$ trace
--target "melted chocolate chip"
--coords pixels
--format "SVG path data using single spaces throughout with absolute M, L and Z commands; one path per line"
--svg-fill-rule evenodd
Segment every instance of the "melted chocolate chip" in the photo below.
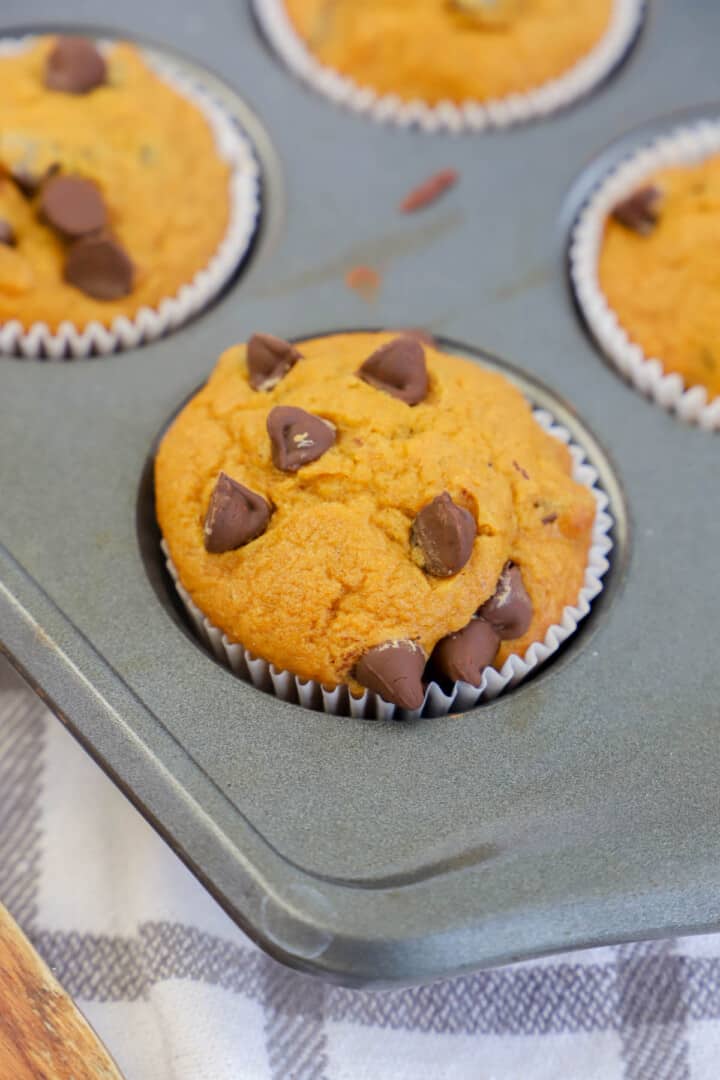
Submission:
M 93 298 L 106 301 L 118 299 L 132 292 L 134 271 L 133 263 L 120 244 L 109 235 L 99 234 L 78 239 L 68 250 L 64 270 L 65 280 Z
M 662 192 L 656 186 L 648 186 L 638 190 L 615 206 L 613 213 L 614 219 L 627 228 L 642 235 L 649 235 L 659 221 Z
M 462 681 L 476 687 L 480 686 L 484 669 L 493 662 L 500 644 L 500 636 L 496 629 L 483 618 L 477 617 L 459 632 L 447 636 L 439 641 L 432 655 L 432 662 L 436 670 L 454 682 Z
M 335 444 L 336 436 L 334 427 L 328 422 L 299 408 L 288 406 L 278 406 L 271 410 L 267 419 L 267 428 L 271 443 L 273 463 L 279 469 L 286 472 L 295 472 L 303 466 L 318 459 Z
M 448 492 L 444 492 L 420 510 L 415 519 L 411 531 L 411 544 L 420 550 L 425 571 L 432 576 L 447 577 L 457 574 L 466 564 L 471 556 L 477 528 L 473 515 L 467 510 L 455 504 Z
M 266 499 L 221 472 L 212 492 L 204 524 L 204 541 L 206 550 L 211 553 L 222 553 L 237 549 L 260 536 L 266 531 L 273 510 Z
M 390 641 L 370 649 L 361 658 L 355 667 L 354 676 L 361 685 L 378 694 L 385 700 L 402 708 L 413 710 L 420 708 L 423 703 L 425 693 L 422 679 L 426 660 L 423 650 L 412 641 Z
M 356 373 L 361 379 L 378 389 L 411 405 L 415 405 L 424 400 L 428 392 L 429 385 L 424 351 L 420 342 L 411 337 L 403 336 L 397 338 L 375 351 L 362 365 Z
M 273 335 L 259 333 L 253 335 L 248 343 L 246 358 L 249 382 L 252 388 L 259 391 L 268 391 L 275 387 L 301 357 L 301 353 L 289 343 Z
M 11 223 L 4 219 L 0 219 L 0 245 L 11 246 L 15 246 L 16 242 L 16 236 L 15 231 Z
M 98 231 L 105 226 L 107 217 L 105 205 L 99 190 L 93 183 L 80 177 L 66 176 L 58 176 L 47 181 L 42 188 L 40 207 L 41 214 L 47 222 L 68 238 L 72 239 Z
M 478 615 L 492 625 L 502 640 L 512 640 L 523 636 L 529 628 L 533 615 L 532 603 L 524 585 L 520 568 L 512 563 L 508 563 L 503 570 L 494 595 L 478 610 Z
M 85 94 L 106 82 L 106 64 L 104 58 L 92 42 L 82 37 L 66 36 L 58 38 L 55 45 L 47 57 L 45 68 L 45 86 L 50 90 L 74 94 Z
M 59 163 L 55 162 L 49 166 L 42 174 L 34 174 L 30 170 L 23 166 L 19 166 L 11 171 L 11 178 L 25 198 L 33 198 L 37 193 L 45 182 L 58 173 L 60 169 Z

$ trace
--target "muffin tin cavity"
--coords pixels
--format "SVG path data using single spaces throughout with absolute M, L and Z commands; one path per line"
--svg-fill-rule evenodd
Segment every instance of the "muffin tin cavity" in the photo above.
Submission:
M 479 689 L 462 682 L 453 684 L 430 681 L 420 708 L 404 709 L 390 705 L 377 694 L 368 691 L 358 699 L 342 686 L 333 691 L 275 668 L 228 639 L 199 611 L 182 585 L 161 539 L 155 517 L 152 456 L 146 464 L 137 501 L 137 530 L 143 561 L 157 596 L 176 621 L 222 665 L 229 668 L 244 681 L 287 702 L 334 715 L 374 719 L 408 719 L 462 712 L 488 702 L 516 687 L 560 656 L 564 657 L 589 637 L 588 627 L 596 622 L 597 612 L 607 604 L 606 592 L 614 588 L 618 565 L 624 562 L 627 539 L 627 517 L 619 485 L 607 458 L 587 428 L 545 387 L 481 350 L 440 339 L 437 347 L 499 371 L 517 384 L 533 407 L 536 421 L 545 430 L 571 447 L 574 479 L 591 489 L 596 501 L 596 516 L 583 588 L 576 603 L 565 609 L 561 622 L 551 627 L 542 642 L 536 642 L 522 655 L 510 655 L 499 671 L 487 667 Z
M 707 431 L 720 431 L 720 395 L 714 395 L 704 386 L 686 379 L 680 374 L 666 369 L 661 354 L 654 356 L 632 337 L 611 305 L 600 282 L 599 266 L 607 219 L 615 212 L 624 222 L 624 227 L 639 235 L 638 244 L 652 232 L 663 212 L 664 193 L 652 185 L 652 178 L 670 168 L 696 165 L 720 153 L 720 110 L 695 112 L 683 119 L 676 116 L 658 122 L 616 142 L 586 170 L 577 183 L 571 200 L 574 219 L 569 239 L 568 266 L 572 290 L 587 331 L 610 363 L 629 383 L 661 407 Z M 707 346 L 707 363 L 717 363 Z
M 142 61 L 159 80 L 195 108 L 185 115 L 201 145 L 210 144 L 228 171 L 228 216 L 224 234 L 208 234 L 203 248 L 202 217 L 194 219 L 202 235 L 194 236 L 181 206 L 169 214 L 167 228 L 151 246 L 144 239 L 139 216 L 165 176 L 160 171 L 137 186 L 137 201 L 123 205 L 128 220 L 136 204 L 138 216 L 132 221 L 132 236 L 143 254 L 137 259 L 130 243 L 122 247 L 116 234 L 123 217 L 113 206 L 108 176 L 138 177 L 138 171 L 174 161 L 170 148 L 163 157 L 162 130 L 149 125 L 143 142 L 144 128 L 127 143 L 131 164 L 121 158 L 126 144 L 109 141 L 99 158 L 90 141 L 105 121 L 102 108 L 112 111 L 109 96 L 116 80 L 126 73 L 128 91 L 122 107 L 127 110 L 136 86 L 152 86 L 172 122 L 178 122 L 178 102 L 148 80 L 130 53 L 112 52 L 122 41 L 101 38 L 94 56 L 107 59 L 107 77 L 85 91 L 61 90 L 46 80 L 49 105 L 82 117 L 83 104 L 88 110 L 88 132 L 80 126 L 58 161 L 46 168 L 47 148 L 41 140 L 6 132 L 5 142 L 15 184 L 13 208 L 20 223 L 5 251 L 3 269 L 11 288 L 21 288 L 29 299 L 24 306 L 10 306 L 0 327 L 0 355 L 62 360 L 120 352 L 156 340 L 200 314 L 236 279 L 250 257 L 261 218 L 262 179 L 260 161 L 246 122 L 247 110 L 242 101 L 207 71 L 162 49 L 136 44 Z M 33 301 L 33 268 L 48 259 L 38 222 L 54 231 L 59 257 L 65 259 L 63 275 L 55 282 L 39 278 L 37 301 Z M 40 35 L 0 39 L 0 60 L 12 60 L 37 46 Z M 163 296 L 161 277 L 153 277 L 151 261 L 156 251 L 168 278 L 168 294 Z M 95 161 L 101 190 L 81 170 L 84 161 Z M 224 178 L 214 164 L 206 173 L 219 193 L 224 187 Z M 187 252 L 188 278 L 182 282 L 174 263 Z M 210 138 L 195 117 L 200 112 L 210 128 Z M 25 181 L 39 171 L 36 191 Z M 127 121 L 123 111 L 116 128 L 121 134 Z M 174 183 L 174 198 L 182 198 L 182 186 Z M 169 252 L 161 251 L 164 236 L 168 236 Z M 173 237 L 177 238 L 178 251 L 172 254 Z M 22 124 L 22 101 L 17 122 Z M 59 43 L 79 40 L 61 37 Z

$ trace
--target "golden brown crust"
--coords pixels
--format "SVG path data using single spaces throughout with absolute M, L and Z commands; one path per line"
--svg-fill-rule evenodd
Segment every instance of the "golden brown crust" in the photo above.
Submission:
M 506 0 L 500 5 L 502 18 L 480 18 L 448 0 L 413 0 L 413 4 L 388 0 L 284 0 L 294 28 L 321 62 L 381 94 L 396 94 L 404 100 L 420 99 L 431 104 L 449 100 L 458 104 L 470 100 L 481 102 L 532 90 L 568 71 L 596 46 L 608 28 L 614 0 Z
M 413 407 L 363 382 L 355 373 L 365 359 L 395 335 L 360 333 L 326 337 L 299 344 L 303 357 L 270 393 L 254 392 L 248 384 L 244 345 L 231 348 L 221 358 L 206 387 L 181 411 L 162 441 L 156 461 L 157 515 L 180 578 L 201 610 L 232 639 L 280 667 L 329 685 L 350 681 L 349 672 L 364 650 L 388 640 L 415 639 L 429 655 L 438 639 L 465 626 L 479 606 L 492 595 L 503 567 L 510 558 L 519 564 L 534 606 L 534 620 L 524 638 L 503 644 L 497 663 L 542 637 L 582 587 L 595 509 L 592 493 L 572 480 L 568 448 L 542 431 L 518 390 L 498 374 L 426 346 L 430 386 L 428 399 Z M 455 577 L 440 579 L 426 575 L 411 555 L 410 530 L 417 511 L 445 489 L 477 518 L 478 534 L 469 563 Z M 276 508 L 265 534 L 237 551 L 211 556 L 203 545 L 203 520 L 219 470 L 271 501 Z M 280 404 L 297 406 L 333 422 L 338 442 L 319 459 L 292 476 L 273 468 L 265 424 L 269 409 Z
M 55 40 L 47 37 L 21 53 L 0 59 L 0 171 L 24 166 L 39 176 L 56 161 L 64 171 L 96 182 L 110 211 L 110 227 L 136 266 L 133 291 L 121 300 L 95 301 L 62 279 L 66 246 L 56 233 L 37 219 L 37 200 L 26 202 L 13 183 L 0 175 L 0 217 L 11 221 L 17 236 L 16 248 L 0 247 L 0 322 L 16 318 L 26 327 L 40 320 L 55 330 L 64 319 L 80 327 L 94 319 L 108 326 L 118 315 L 134 316 L 143 305 L 153 307 L 174 294 L 209 262 L 223 239 L 229 218 L 229 169 L 219 156 L 209 124 L 197 108 L 152 73 L 135 47 L 122 43 L 111 48 L 108 58 L 108 84 L 81 96 L 46 90 L 43 80 L 45 59 Z
M 607 223 L 599 264 L 599 282 L 608 302 L 632 341 L 640 345 L 646 357 L 659 360 L 666 372 L 680 373 L 688 386 L 703 385 L 713 397 L 720 395 L 720 298 L 718 292 L 717 253 L 720 247 L 720 154 L 696 165 L 664 170 L 644 182 L 661 190 L 661 200 L 658 224 L 643 236 L 611 219 Z

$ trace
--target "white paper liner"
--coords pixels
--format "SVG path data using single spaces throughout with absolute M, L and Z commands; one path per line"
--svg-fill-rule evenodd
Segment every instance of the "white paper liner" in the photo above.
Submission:
M 383 123 L 392 123 L 404 128 L 415 126 L 426 132 L 448 131 L 455 133 L 501 128 L 541 118 L 564 107 L 587 93 L 604 79 L 621 60 L 638 31 L 644 11 L 645 0 L 614 0 L 612 16 L 606 33 L 586 56 L 562 75 L 532 90 L 484 102 L 469 100 L 460 106 L 446 100 L 433 106 L 419 99 L 407 102 L 392 94 L 379 94 L 370 87 L 361 87 L 350 78 L 322 64 L 310 51 L 297 33 L 286 11 L 283 0 L 253 0 L 258 19 L 271 44 L 291 71 L 332 101 Z
M 572 233 L 570 249 L 570 271 L 575 294 L 589 328 L 607 356 L 624 376 L 639 390 L 664 408 L 708 431 L 720 431 L 720 396 L 711 399 L 706 388 L 696 385 L 689 388 L 680 374 L 665 372 L 662 359 L 647 356 L 640 345 L 632 340 L 620 323 L 600 286 L 598 270 L 606 220 L 616 205 L 639 187 L 658 171 L 672 166 L 695 164 L 720 151 L 720 121 L 703 121 L 680 127 L 642 147 L 627 158 L 602 181 L 582 211 Z
M 545 410 L 535 409 L 534 416 L 544 430 L 569 446 L 573 464 L 572 477 L 591 490 L 596 502 L 596 513 L 584 582 L 576 604 L 565 608 L 560 622 L 549 628 L 543 641 L 531 644 L 524 656 L 510 655 L 499 671 L 491 667 L 486 668 L 480 688 L 458 681 L 447 694 L 436 681 L 428 684 L 423 705 L 417 710 L 403 710 L 383 700 L 378 694 L 367 691 L 360 697 L 354 697 L 345 684 L 329 691 L 317 682 L 303 679 L 255 656 L 240 644 L 233 642 L 202 613 L 182 584 L 163 539 L 162 546 L 167 568 L 185 608 L 199 636 L 221 663 L 259 689 L 273 693 L 283 700 L 335 715 L 383 720 L 441 716 L 470 709 L 481 701 L 494 699 L 505 690 L 517 685 L 557 650 L 589 612 L 592 600 L 603 590 L 602 579 L 609 566 L 608 557 L 612 544 L 609 534 L 614 522 L 608 511 L 609 498 L 599 486 L 597 471 L 587 460 L 581 447 L 572 441 L 570 433 Z
M 94 320 L 80 328 L 69 322 L 62 322 L 54 333 L 45 322 L 37 322 L 28 328 L 15 319 L 0 324 L 0 354 L 57 360 L 63 360 L 108 354 L 150 342 L 176 329 L 198 312 L 224 288 L 250 247 L 260 212 L 260 171 L 251 143 L 232 118 L 201 84 L 152 49 L 140 49 L 141 53 L 150 68 L 167 84 L 197 107 L 210 125 L 219 155 L 230 167 L 230 207 L 228 228 L 220 245 L 206 266 L 172 296 L 165 298 L 155 307 L 143 306 L 133 317 L 117 316 L 108 327 Z M 0 41 L 0 57 L 18 53 L 30 45 L 36 36 L 28 36 Z M 100 41 L 99 46 L 106 51 L 114 42 Z

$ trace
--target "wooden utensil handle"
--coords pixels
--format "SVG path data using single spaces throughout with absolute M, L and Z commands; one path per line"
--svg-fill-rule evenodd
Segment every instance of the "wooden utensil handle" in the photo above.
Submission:
M 92 1030 L 4 908 L 0 904 L 0 1080 L 123 1080 Z

